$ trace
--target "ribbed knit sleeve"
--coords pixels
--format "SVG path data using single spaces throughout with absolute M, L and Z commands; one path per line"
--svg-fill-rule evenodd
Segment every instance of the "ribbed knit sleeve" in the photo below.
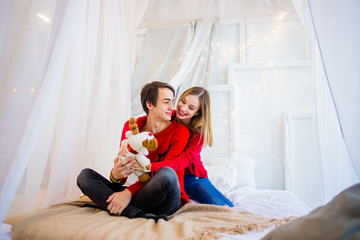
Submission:
M 190 137 L 185 148 L 183 152 L 175 158 L 169 158 L 164 160 L 164 161 L 152 164 L 152 170 L 151 168 L 152 173 L 153 173 L 165 166 L 173 168 L 176 171 L 178 171 L 189 167 L 192 163 L 196 163 L 200 161 L 201 157 L 200 158 L 200 153 L 202 149 L 203 141 L 202 135 L 193 131 L 190 131 Z

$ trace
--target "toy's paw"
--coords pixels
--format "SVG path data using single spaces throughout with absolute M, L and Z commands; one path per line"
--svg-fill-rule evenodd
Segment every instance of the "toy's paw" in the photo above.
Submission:
M 151 163 L 149 163 L 146 167 L 146 169 L 150 171 L 151 169 Z
M 141 182 L 145 182 L 149 181 L 150 177 L 150 175 L 146 173 L 144 173 L 138 177 Z

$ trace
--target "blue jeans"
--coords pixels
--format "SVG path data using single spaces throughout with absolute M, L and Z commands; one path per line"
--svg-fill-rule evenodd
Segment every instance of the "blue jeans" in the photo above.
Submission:
M 187 194 L 190 198 L 204 204 L 212 204 L 221 206 L 226 205 L 233 207 L 233 205 L 230 200 L 225 197 L 222 193 L 215 188 L 208 178 L 204 178 L 198 177 L 188 173 L 187 172 L 184 176 L 184 187 Z
M 125 216 L 131 218 L 140 213 L 151 213 L 157 215 L 165 214 L 166 215 L 171 215 L 180 208 L 180 188 L 178 178 L 174 170 L 168 167 L 164 167 L 156 172 L 152 178 L 135 194 L 132 197 L 130 204 L 125 208 L 121 214 L 121 216 Z M 110 195 L 116 192 L 122 191 L 127 188 L 119 184 L 111 182 L 95 171 L 87 168 L 82 170 L 77 179 L 77 184 L 83 193 L 87 196 L 102 209 L 107 210 L 108 203 L 106 201 Z

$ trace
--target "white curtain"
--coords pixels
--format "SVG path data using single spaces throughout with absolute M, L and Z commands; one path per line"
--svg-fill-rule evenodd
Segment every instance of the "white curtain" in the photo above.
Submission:
M 9 218 L 57 203 L 78 198 L 81 194 L 76 185 L 76 177 L 82 168 L 91 167 L 106 176 L 113 163 L 113 159 L 117 151 L 123 123 L 130 115 L 130 77 L 134 67 L 131 49 L 136 30 L 145 13 L 149 1 L 54 1 L 9 1 L 2 1 L 0 24 L 0 153 L 0 217 L 2 222 L 6 215 Z
M 208 87 L 210 78 L 211 71 L 210 67 L 213 60 L 212 56 L 213 48 L 213 44 L 216 38 L 218 24 L 212 20 L 198 20 L 196 27 L 196 31 L 192 43 L 190 47 L 186 53 L 183 61 L 180 67 L 178 72 L 172 77 L 169 83 L 176 89 L 179 88 L 177 96 L 178 98 L 182 92 L 192 86 L 203 86 Z
M 325 203 L 330 200 L 343 189 L 360 181 L 360 150 L 359 146 L 360 138 L 360 129 L 357 125 L 360 121 L 360 70 L 358 66 L 360 62 L 360 49 L 359 45 L 360 37 L 360 29 L 353 24 L 360 21 L 360 2 L 355 0 L 338 1 L 318 0 L 300 1 L 292 0 L 304 24 L 312 49 L 313 77 L 316 82 L 316 126 L 318 139 L 319 159 L 322 165 L 322 170 L 319 174 L 319 178 L 313 180 L 323 182 L 323 195 Z
M 136 116 L 143 113 L 140 101 L 140 92 L 143 85 L 152 81 L 157 81 L 168 82 L 177 90 L 182 83 L 182 87 L 178 93 L 192 85 L 204 85 L 208 78 L 206 74 L 208 64 L 210 60 L 209 57 L 211 39 L 214 39 L 215 28 L 213 20 L 197 20 L 183 25 L 155 27 L 149 28 L 146 33 L 145 38 L 132 80 L 132 115 Z

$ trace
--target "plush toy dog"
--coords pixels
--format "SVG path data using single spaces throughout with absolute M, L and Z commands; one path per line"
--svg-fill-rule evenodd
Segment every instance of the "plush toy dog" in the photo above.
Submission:
M 148 181 L 151 177 L 146 173 L 151 171 L 151 165 L 150 161 L 146 156 L 149 152 L 147 151 L 152 151 L 156 149 L 158 145 L 157 146 L 157 141 L 153 134 L 149 132 L 143 132 L 139 133 L 138 127 L 136 121 L 136 119 L 132 117 L 129 121 L 129 127 L 131 131 L 127 131 L 125 134 L 127 138 L 122 141 L 122 143 L 128 149 L 128 153 L 122 159 L 134 156 L 139 164 L 139 165 L 143 167 L 143 171 L 136 171 L 134 172 L 138 177 L 140 181 L 144 182 Z

